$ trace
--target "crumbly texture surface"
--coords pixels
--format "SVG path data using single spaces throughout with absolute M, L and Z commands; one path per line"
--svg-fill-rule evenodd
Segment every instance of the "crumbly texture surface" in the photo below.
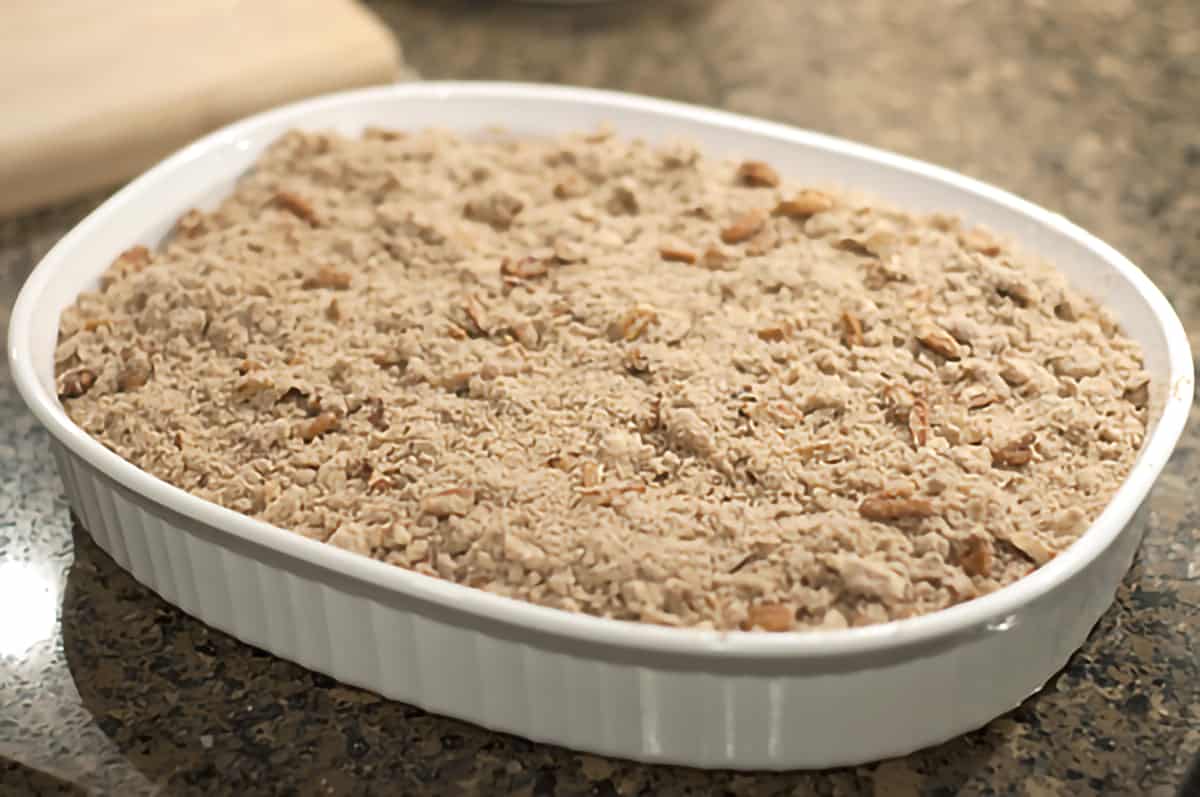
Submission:
M 1148 383 L 1140 352 L 1103 310 L 1071 290 L 1054 269 L 951 217 L 909 215 L 844 192 L 792 184 L 763 162 L 707 159 L 686 143 L 653 146 L 599 132 L 542 140 L 373 130 L 358 139 L 293 132 L 277 141 L 216 211 L 186 213 L 160 251 L 132 248 L 62 316 L 57 356 L 58 392 L 71 418 L 109 448 L 150 473 L 208 500 L 315 539 L 423 573 L 563 610 L 671 625 L 777 631 L 864 625 L 935 611 L 1010 584 L 1067 548 L 1102 510 L 1132 465 L 1146 430 Z

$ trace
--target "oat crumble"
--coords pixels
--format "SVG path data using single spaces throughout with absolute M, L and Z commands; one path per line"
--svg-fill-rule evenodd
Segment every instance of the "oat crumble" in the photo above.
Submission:
M 279 139 L 215 212 L 187 212 L 160 251 L 133 247 L 62 316 L 56 357 L 59 395 L 73 420 L 120 456 L 195 495 L 312 538 L 419 572 L 563 610 L 670 625 L 772 631 L 857 626 L 930 612 L 992 591 L 1026 575 L 1071 544 L 1104 507 L 1134 461 L 1146 430 L 1148 381 L 1138 348 L 1096 304 L 1071 291 L 1054 269 L 947 215 L 909 215 L 844 192 L 790 183 L 764 162 L 707 159 L 686 142 L 655 147 L 602 132 L 543 140 L 370 130 L 360 139 L 294 132 Z

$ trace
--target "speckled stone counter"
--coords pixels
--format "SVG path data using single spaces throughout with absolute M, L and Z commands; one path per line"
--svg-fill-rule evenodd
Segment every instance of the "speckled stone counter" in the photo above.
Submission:
M 646 795 L 1174 794 L 1187 762 L 1200 748 L 1200 494 L 1193 488 L 1200 455 L 1200 424 L 1194 420 L 1144 513 L 1147 540 L 1114 605 L 1084 647 L 1041 693 L 976 733 L 903 759 L 826 773 L 755 774 L 711 773 L 601 759 L 504 736 L 376 698 L 246 647 L 174 610 L 128 577 L 72 523 L 42 433 L 16 397 L 5 369 L 0 389 L 0 794 L 155 793 Z M 1173 300 L 1198 347 L 1200 326 L 1200 5 L 1193 0 L 930 0 L 812 3 L 760 0 L 715 2 L 650 0 L 571 10 L 500 3 L 379 2 L 372 4 L 397 30 L 411 64 L 425 76 L 553 81 L 633 90 L 765 116 L 918 156 L 998 184 L 1064 214 L 1103 237 L 1140 264 Z M 0 224 L 0 321 L 27 271 L 56 239 L 104 197 L 96 196 Z

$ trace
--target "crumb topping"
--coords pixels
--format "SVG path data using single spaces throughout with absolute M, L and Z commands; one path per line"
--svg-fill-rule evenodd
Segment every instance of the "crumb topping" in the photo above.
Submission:
M 1052 267 L 946 215 L 911 215 L 831 187 L 796 185 L 765 162 L 709 159 L 684 141 L 655 146 L 602 132 L 541 139 L 368 130 L 360 139 L 292 132 L 279 139 L 215 212 L 189 211 L 160 250 L 132 247 L 62 316 L 56 357 L 59 395 L 71 419 L 118 455 L 195 495 L 314 539 L 432 576 L 567 611 L 677 626 L 774 631 L 865 625 L 930 612 L 982 595 L 1021 578 L 1071 544 L 1100 512 L 1128 472 L 1146 433 L 1148 384 L 1139 349 L 1101 308 L 1073 291 Z

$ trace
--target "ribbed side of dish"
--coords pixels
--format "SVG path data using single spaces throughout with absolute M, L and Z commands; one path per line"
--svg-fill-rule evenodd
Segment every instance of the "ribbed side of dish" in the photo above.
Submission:
M 1141 523 L 1132 523 L 1093 568 L 1028 606 L 1022 614 L 977 630 L 947 650 L 926 650 L 878 664 L 852 662 L 817 672 L 800 662 L 795 672 L 745 661 L 739 674 L 727 673 L 718 663 L 635 661 L 628 653 L 573 650 L 571 641 L 475 626 L 447 612 L 360 584 L 329 582 L 298 561 L 222 544 L 220 534 L 122 489 L 56 442 L 54 451 L 72 508 L 102 549 L 139 581 L 196 618 L 247 643 L 334 678 L 425 709 L 544 742 L 624 758 L 707 767 L 788 769 L 852 764 L 911 752 L 978 727 L 1022 701 L 1063 665 L 1107 607 L 1139 541 Z

